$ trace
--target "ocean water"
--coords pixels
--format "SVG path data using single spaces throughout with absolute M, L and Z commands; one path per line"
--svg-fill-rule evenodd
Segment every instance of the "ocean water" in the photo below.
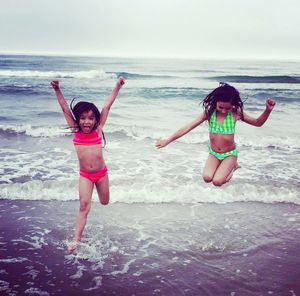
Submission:
M 300 196 L 299 191 L 300 145 L 299 134 L 300 116 L 300 61 L 233 61 L 138 59 L 2 55 L 0 59 L 0 164 L 0 294 L 7 295 L 188 295 L 226 295 L 230 296 L 251 295 L 300 295 L 300 271 L 299 266 Z M 75 216 L 78 210 L 78 165 L 71 136 L 50 84 L 50 80 L 59 80 L 64 94 L 69 102 L 74 98 L 91 101 L 101 107 L 121 74 L 126 78 L 126 82 L 112 108 L 104 130 L 107 142 L 103 155 L 109 169 L 111 204 L 104 207 L 96 203 L 98 199 L 96 194 L 81 246 L 75 254 L 68 254 L 65 249 L 72 238 Z M 155 148 L 155 139 L 166 137 L 198 116 L 202 109 L 201 102 L 208 93 L 218 85 L 219 81 L 225 81 L 235 86 L 245 101 L 245 112 L 257 117 L 263 112 L 267 96 L 276 99 L 277 105 L 264 126 L 259 128 L 238 122 L 235 137 L 240 152 L 238 161 L 241 166 L 228 184 L 220 188 L 202 182 L 201 175 L 207 157 L 208 125 L 204 123 L 184 137 L 159 150 Z
M 248 61 L 203 61 L 64 57 L 28 56 L 2 56 L 0 58 L 0 98 L 1 102 L 0 129 L 0 197 L 10 199 L 77 200 L 78 166 L 69 131 L 50 85 L 50 80 L 59 79 L 65 98 L 92 101 L 101 108 L 105 99 L 110 93 L 119 75 L 126 77 L 126 83 L 112 108 L 104 130 L 108 142 L 103 152 L 110 172 L 111 188 L 111 202 L 146 202 L 155 203 L 170 202 L 181 203 L 251 201 L 271 203 L 282 202 L 300 204 L 299 187 L 300 144 L 298 127 L 300 123 L 300 62 Z M 198 116 L 202 110 L 201 102 L 208 93 L 217 86 L 219 81 L 225 81 L 235 86 L 245 100 L 245 112 L 256 117 L 263 112 L 266 96 L 277 100 L 276 108 L 263 127 L 258 128 L 237 122 L 236 141 L 240 151 L 239 162 L 242 168 L 235 173 L 232 181 L 221 190 L 201 181 L 201 174 L 207 157 L 208 129 L 206 122 L 181 139 L 160 150 L 155 149 L 155 139 L 166 137 Z

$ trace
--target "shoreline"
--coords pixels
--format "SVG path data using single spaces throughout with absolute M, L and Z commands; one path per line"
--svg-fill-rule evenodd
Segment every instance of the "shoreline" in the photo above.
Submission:
M 41 295 L 107 295 L 269 295 L 300 295 L 299 268 L 300 261 L 297 251 L 300 247 L 300 206 L 289 204 L 268 204 L 243 202 L 228 204 L 197 204 L 190 205 L 168 204 L 125 204 L 119 203 L 102 206 L 93 204 L 78 252 L 70 254 L 66 251 L 66 247 L 72 236 L 76 213 L 79 205 L 78 201 L 35 201 L 5 200 L 0 201 L 1 250 L 0 267 L 1 279 L 0 288 L 6 293 Z

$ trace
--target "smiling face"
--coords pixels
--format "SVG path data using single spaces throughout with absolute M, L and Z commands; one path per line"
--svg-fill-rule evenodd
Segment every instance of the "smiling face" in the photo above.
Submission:
M 217 112 L 221 113 L 222 114 L 227 114 L 227 113 L 232 111 L 233 109 L 233 104 L 230 102 L 218 101 L 216 104 L 216 108 Z
M 80 115 L 79 121 L 79 125 L 83 133 L 88 133 L 92 132 L 94 127 L 96 123 L 96 118 L 94 112 L 91 110 L 84 112 Z

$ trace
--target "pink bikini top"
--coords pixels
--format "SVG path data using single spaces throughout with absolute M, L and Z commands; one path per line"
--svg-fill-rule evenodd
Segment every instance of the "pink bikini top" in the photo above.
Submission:
M 101 138 L 96 130 L 93 131 L 93 132 L 86 134 L 82 132 L 78 132 L 73 134 L 73 141 L 74 145 L 93 145 L 102 144 L 102 138 Z

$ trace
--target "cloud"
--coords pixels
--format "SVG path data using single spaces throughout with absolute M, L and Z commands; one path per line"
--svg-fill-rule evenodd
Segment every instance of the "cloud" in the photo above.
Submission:
M 149 1 L 127 0 L 86 0 L 82 2 L 67 0 L 40 1 L 36 0 L 19 1 L 13 0 L 3 2 L 0 14 L 1 52 L 53 52 L 102 55 L 158 56 L 213 57 L 253 57 L 258 56 L 299 57 L 300 49 L 300 39 L 295 37 L 300 35 L 300 29 L 297 12 L 300 11 L 300 5 L 297 0 L 268 0 L 264 1 L 254 0 L 226 0 L 155 0 Z

